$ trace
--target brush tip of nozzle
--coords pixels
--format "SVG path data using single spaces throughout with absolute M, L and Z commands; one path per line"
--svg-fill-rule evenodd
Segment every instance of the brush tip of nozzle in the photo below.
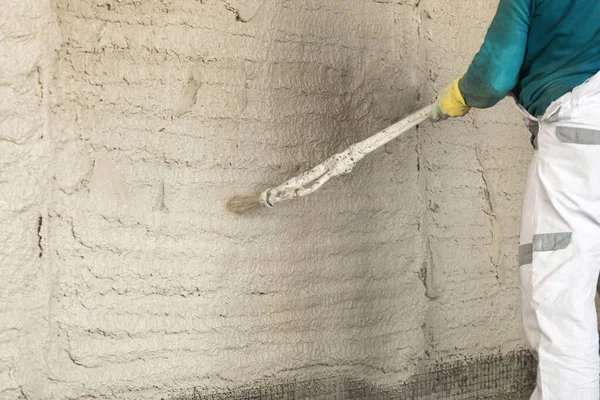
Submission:
M 253 195 L 251 196 L 238 196 L 234 197 L 227 202 L 226 206 L 229 211 L 239 215 L 246 213 L 260 207 L 261 206 L 260 195 Z

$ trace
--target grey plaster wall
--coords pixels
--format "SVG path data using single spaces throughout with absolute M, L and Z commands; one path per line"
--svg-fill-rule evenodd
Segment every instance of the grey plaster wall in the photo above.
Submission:
M 11 0 L 0 14 L 0 152 L 1 218 L 0 397 L 9 399 L 158 398 L 192 387 L 212 389 L 239 387 L 258 381 L 355 376 L 381 386 L 401 382 L 436 361 L 507 352 L 523 347 L 519 320 L 517 251 L 518 223 L 523 179 L 530 151 L 518 114 L 506 102 L 494 110 L 474 112 L 463 120 L 420 126 L 364 161 L 351 175 L 339 179 L 311 197 L 242 218 L 227 213 L 223 205 L 232 194 L 257 192 L 279 183 L 427 104 L 444 86 L 464 71 L 481 42 L 496 2 L 320 0 L 147 0 Z

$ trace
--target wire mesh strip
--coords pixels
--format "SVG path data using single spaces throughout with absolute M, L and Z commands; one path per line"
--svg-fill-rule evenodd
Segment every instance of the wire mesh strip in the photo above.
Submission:
M 377 387 L 365 380 L 345 377 L 333 377 L 302 381 L 287 381 L 278 383 L 258 382 L 254 386 L 222 391 L 216 391 L 208 389 L 192 388 L 176 395 L 166 396 L 162 400 L 295 400 L 303 399 L 324 400 L 368 399 L 373 400 L 403 399 L 410 400 L 473 400 L 478 399 L 501 400 L 526 400 L 534 389 L 536 362 L 527 350 L 521 350 L 505 354 L 482 356 L 451 362 L 437 363 L 426 368 L 406 381 L 389 387 Z

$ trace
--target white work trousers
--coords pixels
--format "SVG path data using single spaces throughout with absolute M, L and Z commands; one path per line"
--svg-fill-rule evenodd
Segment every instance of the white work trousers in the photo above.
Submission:
M 544 116 L 538 119 L 528 116 L 537 128 L 536 150 L 530 167 L 523 208 L 520 254 L 523 322 L 526 337 L 538 360 L 537 386 L 531 400 L 600 400 L 600 362 L 595 301 L 596 288 L 600 271 L 600 73 L 552 104 Z

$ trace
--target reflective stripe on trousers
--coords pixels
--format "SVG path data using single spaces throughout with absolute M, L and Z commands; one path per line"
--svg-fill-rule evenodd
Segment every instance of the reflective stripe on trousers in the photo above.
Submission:
M 555 102 L 549 108 L 545 116 L 539 119 L 527 117 L 539 124 L 536 140 L 537 147 L 529 171 L 522 218 L 520 254 L 523 324 L 527 340 L 538 358 L 537 386 L 531 400 L 600 400 L 600 363 L 595 302 L 596 288 L 600 271 L 600 73 L 592 79 Z

